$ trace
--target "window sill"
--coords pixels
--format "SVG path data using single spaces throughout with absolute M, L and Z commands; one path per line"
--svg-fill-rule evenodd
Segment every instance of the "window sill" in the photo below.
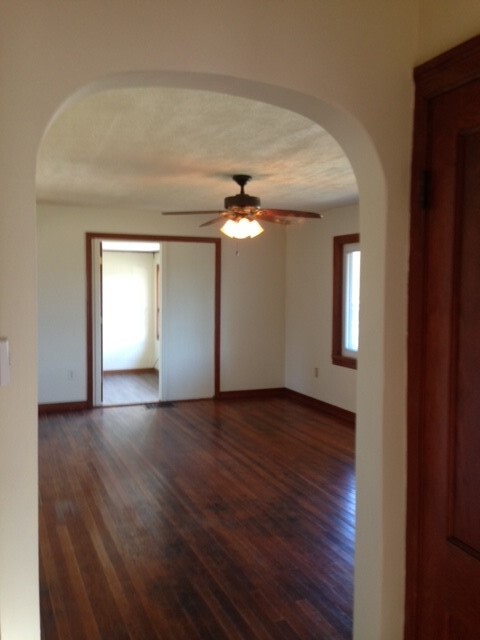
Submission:
M 357 362 L 356 358 L 340 355 L 332 354 L 332 364 L 349 368 L 353 369 L 357 369 Z

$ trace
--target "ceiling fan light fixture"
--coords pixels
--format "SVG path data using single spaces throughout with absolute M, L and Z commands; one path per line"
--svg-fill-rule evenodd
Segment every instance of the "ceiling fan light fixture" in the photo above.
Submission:
M 238 239 L 253 238 L 261 234 L 264 230 L 257 220 L 250 220 L 245 217 L 243 217 L 238 220 L 229 219 L 221 228 L 221 232 L 233 239 Z
M 253 238 L 261 234 L 264 230 L 257 220 L 250 220 L 249 230 L 250 232 L 250 238 Z
M 306 218 L 322 218 L 321 214 L 311 212 L 287 209 L 269 209 L 261 208 L 261 203 L 259 198 L 245 193 L 245 185 L 252 177 L 245 174 L 236 174 L 231 177 L 240 187 L 240 193 L 225 198 L 224 202 L 225 206 L 222 211 L 195 211 L 173 212 L 163 212 L 163 215 L 201 213 L 218 213 L 217 218 L 206 221 L 199 226 L 204 227 L 218 222 L 227 220 L 221 229 L 222 233 L 231 238 L 238 239 L 253 238 L 261 234 L 264 230 L 258 221 L 259 219 L 271 223 L 279 223 L 283 225 L 289 225 L 294 221 Z

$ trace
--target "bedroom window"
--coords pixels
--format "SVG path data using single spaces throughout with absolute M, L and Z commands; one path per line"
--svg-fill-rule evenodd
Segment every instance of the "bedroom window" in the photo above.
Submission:
M 359 234 L 350 234 L 334 237 L 333 284 L 333 321 L 332 344 L 332 363 L 338 365 L 356 369 L 359 341 L 359 315 L 360 293 L 360 273 L 361 255 Z

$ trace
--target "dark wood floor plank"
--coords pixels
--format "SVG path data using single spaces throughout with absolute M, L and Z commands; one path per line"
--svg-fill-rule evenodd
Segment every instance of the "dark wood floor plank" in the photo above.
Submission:
M 58 536 L 64 560 L 64 565 L 67 570 L 66 577 L 69 582 L 72 596 L 68 603 L 68 612 L 70 625 L 69 636 L 74 639 L 79 639 L 87 637 L 96 640 L 100 639 L 101 637 L 97 621 L 103 614 L 100 601 L 94 612 L 91 606 L 83 576 L 76 560 L 75 551 L 66 526 L 62 524 L 58 529 Z M 101 593 L 97 595 L 101 600 Z
M 144 406 L 101 409 L 88 412 L 43 416 L 39 426 L 41 615 L 44 640 L 75 638 L 195 639 L 302 640 L 344 640 L 351 637 L 355 496 L 352 429 L 333 419 L 288 399 L 224 401 L 195 401 L 147 410 Z
M 39 534 L 42 541 L 42 553 L 40 556 L 40 573 L 43 578 L 40 587 L 40 597 L 42 605 L 42 638 L 50 640 L 55 640 L 68 637 L 69 633 L 69 621 L 63 603 L 63 597 L 64 593 L 61 586 L 62 582 L 50 544 L 51 536 L 46 532 L 45 518 L 40 513 L 39 524 Z

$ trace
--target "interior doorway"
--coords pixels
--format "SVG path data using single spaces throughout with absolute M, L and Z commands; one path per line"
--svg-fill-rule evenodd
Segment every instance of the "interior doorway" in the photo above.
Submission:
M 219 238 L 207 238 L 136 236 L 116 234 L 87 234 L 87 277 L 88 321 L 87 325 L 88 393 L 90 406 L 106 406 L 149 403 L 215 397 L 219 392 L 220 243 Z
M 101 257 L 100 271 L 101 275 L 100 291 L 101 303 L 101 404 L 105 406 L 157 402 L 160 398 L 160 377 L 159 373 L 161 342 L 160 320 L 161 284 L 160 272 L 161 246 L 160 242 L 148 242 L 107 240 L 100 241 Z

